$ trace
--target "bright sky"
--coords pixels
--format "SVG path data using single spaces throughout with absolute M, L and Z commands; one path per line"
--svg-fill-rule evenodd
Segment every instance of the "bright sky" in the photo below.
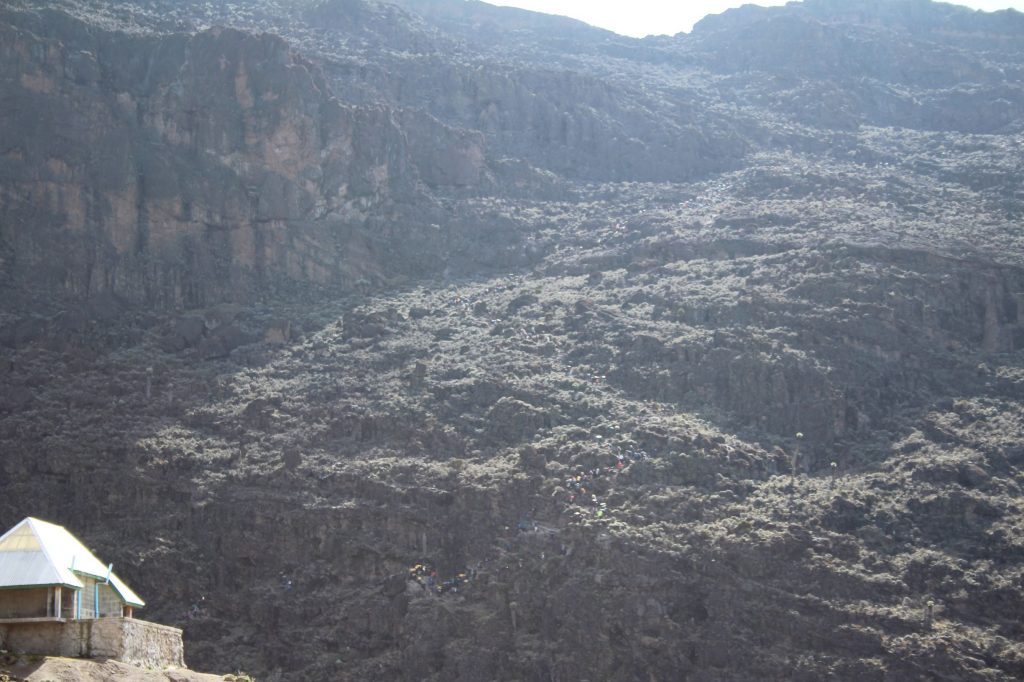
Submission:
M 682 31 L 689 32 L 693 25 L 706 15 L 720 13 L 731 7 L 737 7 L 745 3 L 732 0 L 484 0 L 491 4 L 518 7 L 530 10 L 573 17 L 595 26 L 611 30 L 621 34 L 639 37 L 652 34 L 666 34 L 673 35 Z M 988 11 L 1012 7 L 1024 12 L 1024 0 L 963 0 L 954 3 Z M 786 0 L 759 0 L 753 4 L 773 6 L 786 4 Z

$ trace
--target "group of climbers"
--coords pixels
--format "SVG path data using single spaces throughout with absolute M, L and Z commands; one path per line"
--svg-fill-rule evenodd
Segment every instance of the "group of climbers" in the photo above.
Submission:
M 414 581 L 427 593 L 441 595 L 458 593 L 459 589 L 476 577 L 477 569 L 467 569 L 459 572 L 452 577 L 446 579 L 439 576 L 438 571 L 429 565 L 420 563 L 409 568 L 409 580 Z
M 612 482 L 614 478 L 633 463 L 648 460 L 648 455 L 644 450 L 632 449 L 621 450 L 617 449 L 611 453 L 612 460 L 610 466 L 587 469 L 581 469 L 574 475 L 567 477 L 563 483 L 566 490 L 566 501 L 569 507 L 589 507 L 593 509 L 593 515 L 597 518 L 602 518 L 608 514 L 607 504 L 599 499 L 599 488 L 607 488 Z
M 648 455 L 646 451 L 633 449 L 617 450 L 613 453 L 616 468 L 621 469 L 630 463 L 644 461 L 648 460 Z
M 573 504 L 586 505 L 592 502 L 596 504 L 597 500 L 594 484 L 606 474 L 604 469 L 599 467 L 586 470 L 581 469 L 573 476 L 568 477 L 565 481 L 565 487 L 568 492 L 568 503 Z M 614 472 L 616 469 L 610 469 L 609 473 Z

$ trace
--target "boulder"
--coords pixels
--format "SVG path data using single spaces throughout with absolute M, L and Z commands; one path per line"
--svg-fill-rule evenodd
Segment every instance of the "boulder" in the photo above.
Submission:
M 208 359 L 227 357 L 234 349 L 253 341 L 252 336 L 235 324 L 226 324 L 218 327 L 209 333 L 199 349 L 202 356 Z

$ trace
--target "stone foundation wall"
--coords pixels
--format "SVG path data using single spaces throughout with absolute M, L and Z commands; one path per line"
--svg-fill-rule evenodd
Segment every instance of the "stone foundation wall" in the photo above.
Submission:
M 185 668 L 181 629 L 134 619 L 122 618 L 104 618 L 96 620 L 7 624 L 0 625 L 0 647 L 8 650 L 26 653 L 72 657 L 82 656 L 113 659 L 150 668 Z
M 185 667 L 183 650 L 182 631 L 176 628 L 129 618 L 104 618 L 93 621 L 90 656 L 112 658 L 150 668 Z

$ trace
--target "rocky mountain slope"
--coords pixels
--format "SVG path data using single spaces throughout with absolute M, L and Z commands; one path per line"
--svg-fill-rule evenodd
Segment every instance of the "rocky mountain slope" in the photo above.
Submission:
M 1017 12 L 986 14 L 926 1 L 815 0 L 772 9 L 743 8 L 703 20 L 691 34 L 632 40 L 566 20 L 458 0 L 242 0 L 232 3 L 15 0 L 0 10 L 0 522 L 32 514 L 64 523 L 115 563 L 151 605 L 144 617 L 184 627 L 189 664 L 200 669 L 246 669 L 262 680 L 903 679 L 1012 680 L 1024 676 L 1024 498 L 1024 250 L 1022 20 Z

